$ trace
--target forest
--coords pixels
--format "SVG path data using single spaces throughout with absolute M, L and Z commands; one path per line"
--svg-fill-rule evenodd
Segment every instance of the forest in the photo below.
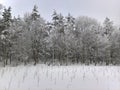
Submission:
M 102 24 L 95 19 L 88 16 L 80 16 L 76 18 L 71 15 L 69 12 L 67 16 L 63 16 L 60 12 L 59 14 L 56 10 L 54 10 L 52 15 L 51 16 L 51 21 L 46 21 L 48 20 L 43 19 L 38 10 L 38 7 L 35 5 L 31 11 L 30 13 L 25 13 L 23 17 L 19 16 L 15 17 L 13 17 L 11 12 L 12 8 L 10 7 L 6 8 L 0 7 L 0 13 L 1 11 L 0 18 L 0 65 L 4 66 L 9 65 L 13 66 L 23 64 L 25 65 L 30 64 L 36 65 L 37 64 L 58 65 L 66 65 L 79 64 L 79 65 L 83 64 L 90 65 L 90 64 L 95 65 L 119 65 L 120 63 L 120 30 L 119 26 L 114 25 L 113 21 L 111 21 L 107 16 L 105 19 Z

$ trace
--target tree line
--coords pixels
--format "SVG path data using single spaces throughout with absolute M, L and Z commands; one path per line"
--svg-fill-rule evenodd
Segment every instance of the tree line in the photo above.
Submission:
M 18 65 L 24 63 L 25 65 L 31 63 L 35 65 L 39 63 L 44 63 L 50 65 L 57 64 L 61 65 L 80 64 L 88 64 L 86 65 L 92 64 L 96 65 L 99 64 L 104 65 L 108 65 L 112 64 L 115 65 L 119 65 L 120 63 L 120 31 L 119 27 L 114 26 L 112 21 L 108 18 L 106 17 L 103 23 L 99 23 L 96 19 L 85 16 L 82 16 L 75 18 L 69 13 L 67 16 L 63 16 L 61 13 L 57 13 L 54 9 L 54 11 L 52 15 L 52 21 L 49 22 L 43 19 L 40 15 L 38 9 L 39 8 L 35 5 L 31 11 L 31 13 L 26 13 L 23 17 L 17 16 L 19 17 L 12 17 L 11 11 L 11 7 L 1 9 L 0 28 L 0 63 L 5 66 L 6 65 Z

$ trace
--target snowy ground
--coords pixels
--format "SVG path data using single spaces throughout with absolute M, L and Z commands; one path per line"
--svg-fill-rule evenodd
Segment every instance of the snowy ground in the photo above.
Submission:
M 58 66 L 52 66 L 39 65 L 35 66 L 26 66 L 12 67 L 0 68 L 0 90 L 120 90 L 120 67 L 114 66 Z

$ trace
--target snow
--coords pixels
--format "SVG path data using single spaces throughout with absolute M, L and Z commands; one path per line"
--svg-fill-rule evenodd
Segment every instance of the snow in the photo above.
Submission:
M 26 66 L 10 67 L 0 68 L 0 90 L 120 90 L 120 67 L 114 66 L 52 66 L 38 65 L 36 66 Z
M 2 34 L 0 38 L 2 39 L 2 40 L 6 38 L 5 35 Z

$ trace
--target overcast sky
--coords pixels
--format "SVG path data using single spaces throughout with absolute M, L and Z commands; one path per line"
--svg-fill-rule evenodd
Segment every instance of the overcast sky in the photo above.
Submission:
M 0 0 L 1 3 L 8 7 L 9 6 L 10 6 L 12 7 L 12 11 L 13 15 L 17 16 L 18 15 L 22 15 L 27 12 L 31 12 L 32 9 L 35 3 L 39 8 L 39 11 L 42 17 L 47 20 L 50 20 L 52 14 L 54 9 L 59 13 L 61 12 L 63 15 L 67 15 L 67 13 L 71 13 L 74 17 L 82 16 L 84 16 L 82 15 L 87 16 L 95 18 L 99 21 L 103 21 L 105 17 L 108 17 L 117 24 L 119 24 L 120 22 L 120 0 Z

